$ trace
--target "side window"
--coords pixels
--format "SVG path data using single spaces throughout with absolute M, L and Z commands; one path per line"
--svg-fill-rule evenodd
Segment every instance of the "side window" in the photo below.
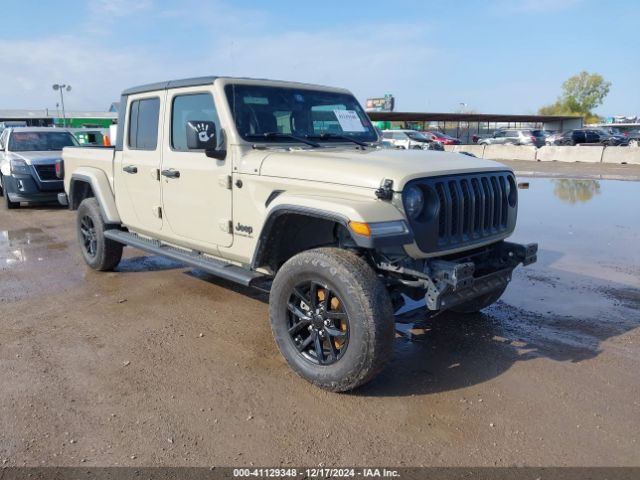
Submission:
M 0 150 L 5 150 L 5 147 L 8 134 L 8 130 L 4 130 L 0 136 Z
M 188 151 L 187 140 L 187 129 L 190 128 L 188 124 L 190 122 L 198 125 L 198 134 L 210 137 L 214 132 L 208 132 L 209 128 L 208 122 L 214 122 L 216 130 L 216 138 L 220 140 L 220 125 L 212 96 L 208 93 L 200 93 L 196 94 L 190 94 L 178 95 L 173 98 L 172 106 L 171 127 L 171 149 L 178 151 Z
M 393 137 L 391 132 L 390 132 L 383 132 L 383 138 L 388 139 L 394 138 Z
M 394 132 L 393 134 L 393 138 L 397 140 L 402 140 L 406 139 L 406 137 L 404 133 L 402 132 Z
M 129 120 L 128 137 L 128 145 L 131 149 L 146 150 L 155 150 L 157 146 L 160 101 L 158 97 L 149 99 L 135 100 L 131 104 Z
M 501 138 L 505 136 L 505 132 L 503 131 L 496 131 L 494 135 L 495 138 Z

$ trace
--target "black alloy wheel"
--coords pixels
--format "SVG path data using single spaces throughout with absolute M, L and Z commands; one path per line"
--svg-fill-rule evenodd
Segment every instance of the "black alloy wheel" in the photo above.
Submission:
M 97 251 L 97 239 L 95 227 L 94 223 L 90 216 L 86 215 L 80 219 L 80 232 L 82 239 L 82 247 L 87 255 L 92 258 L 95 258 Z
M 338 361 L 346 352 L 349 340 L 349 317 L 342 307 L 343 303 L 335 291 L 328 286 L 320 284 L 314 281 L 309 281 L 295 286 L 288 302 L 288 319 L 289 335 L 300 355 L 313 364 L 322 365 L 330 365 Z

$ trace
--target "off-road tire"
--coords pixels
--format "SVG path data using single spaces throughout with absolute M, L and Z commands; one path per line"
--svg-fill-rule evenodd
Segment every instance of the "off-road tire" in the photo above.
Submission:
M 349 391 L 368 382 L 380 372 L 392 354 L 394 337 L 394 320 L 392 306 L 386 289 L 369 264 L 353 252 L 336 248 L 320 248 L 303 252 L 291 258 L 280 268 L 273 282 L 270 295 L 270 318 L 273 335 L 281 353 L 292 369 L 299 375 L 316 386 L 335 392 Z M 299 351 L 289 331 L 289 303 L 295 287 L 306 282 L 316 283 L 332 290 L 342 301 L 342 308 L 347 315 L 349 328 L 348 343 L 344 352 L 333 364 L 325 365 L 311 362 Z
M 77 235 L 83 257 L 87 264 L 92 268 L 99 271 L 108 271 L 112 270 L 117 266 L 121 259 L 123 250 L 123 244 L 105 238 L 104 233 L 107 229 L 118 227 L 108 225 L 104 222 L 98 202 L 94 197 L 83 200 L 80 204 L 77 213 Z M 87 244 L 87 239 L 83 233 L 83 229 L 86 231 L 88 226 L 91 227 L 94 244 L 90 248 Z
M 506 289 L 506 285 L 495 290 L 469 301 L 453 307 L 450 310 L 456 313 L 465 314 L 474 314 L 498 301 Z

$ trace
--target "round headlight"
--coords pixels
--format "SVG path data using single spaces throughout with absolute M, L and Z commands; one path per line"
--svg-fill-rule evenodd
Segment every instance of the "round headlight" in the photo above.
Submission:
M 424 196 L 421 189 L 415 186 L 413 186 L 408 188 L 404 195 L 404 202 L 405 210 L 408 216 L 412 218 L 418 217 L 422 211 L 424 206 Z

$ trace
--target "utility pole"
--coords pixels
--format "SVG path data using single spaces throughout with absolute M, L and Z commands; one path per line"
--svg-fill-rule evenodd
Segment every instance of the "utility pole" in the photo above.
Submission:
M 67 92 L 71 91 L 71 87 L 70 85 L 62 84 L 53 84 L 52 88 L 53 88 L 54 91 L 57 90 L 60 92 L 61 105 L 62 109 L 63 121 L 63 127 L 67 128 L 66 127 L 66 116 L 64 102 L 63 91 L 66 90 Z

